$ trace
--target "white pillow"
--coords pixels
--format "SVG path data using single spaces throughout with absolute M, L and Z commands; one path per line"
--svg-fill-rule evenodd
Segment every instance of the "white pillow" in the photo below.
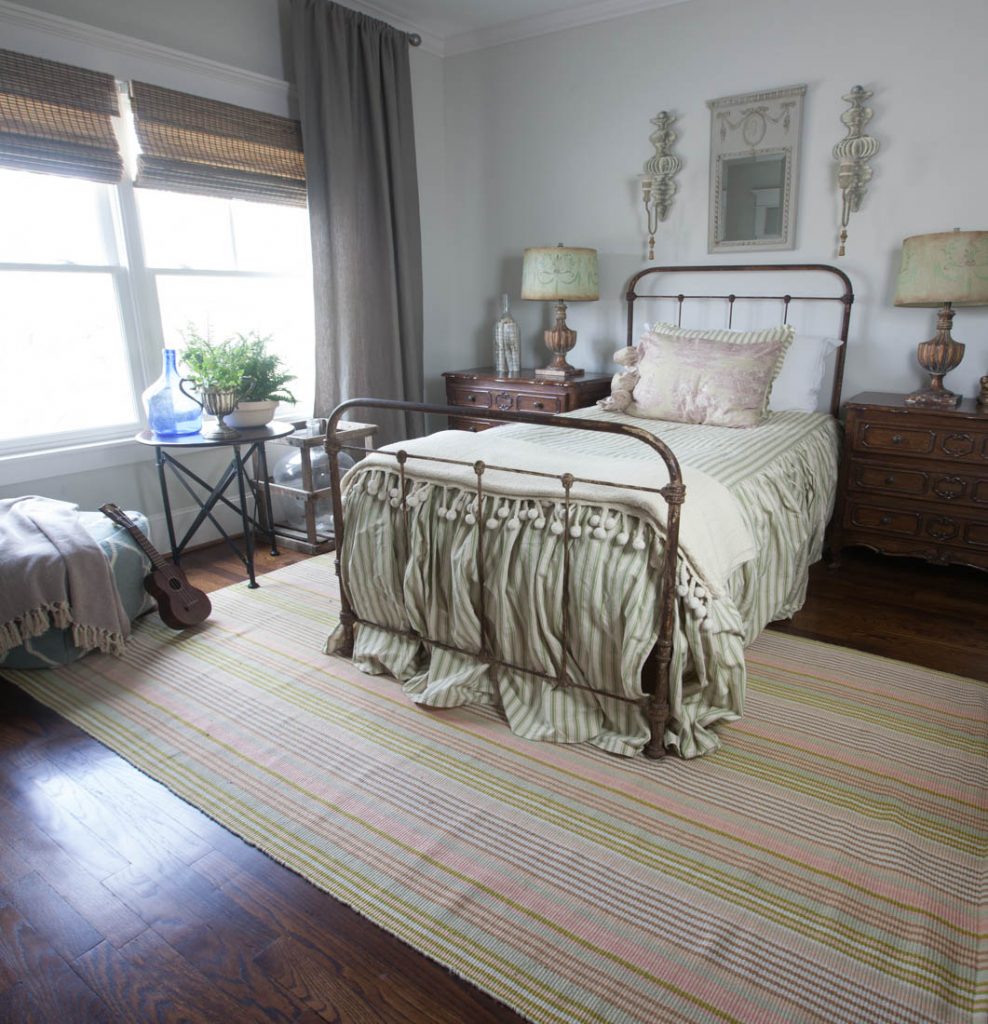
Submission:
M 820 391 L 823 383 L 827 357 L 844 343 L 838 338 L 797 334 L 785 357 L 780 371 L 772 386 L 768 407 L 773 411 L 791 410 L 813 412 L 818 410 Z

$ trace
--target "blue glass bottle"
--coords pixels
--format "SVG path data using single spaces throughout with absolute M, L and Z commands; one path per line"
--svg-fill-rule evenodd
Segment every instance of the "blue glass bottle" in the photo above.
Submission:
M 176 350 L 165 348 L 163 352 L 164 364 L 161 376 L 143 392 L 142 397 L 147 415 L 149 429 L 157 436 L 179 436 L 199 433 L 202 423 L 202 409 L 193 399 L 183 394 L 179 387 L 181 377 L 177 368 Z

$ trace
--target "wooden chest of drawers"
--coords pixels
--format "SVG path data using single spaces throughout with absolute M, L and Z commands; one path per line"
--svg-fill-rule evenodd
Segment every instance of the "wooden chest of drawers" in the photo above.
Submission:
M 522 370 L 512 375 L 497 375 L 492 367 L 445 372 L 446 387 L 447 405 L 480 410 L 489 409 L 510 412 L 558 414 L 593 405 L 596 401 L 609 395 L 611 375 L 590 373 L 564 381 L 543 380 L 536 378 L 534 370 Z M 452 429 L 480 430 L 499 425 L 496 421 L 465 417 L 461 418 L 450 416 L 449 425 Z
M 863 545 L 885 553 L 917 556 L 939 564 L 958 563 L 988 570 L 988 414 L 980 411 L 974 401 L 966 398 L 956 409 L 949 410 L 905 405 L 902 396 L 868 393 L 854 397 L 847 405 L 838 512 L 830 539 L 835 557 L 842 546 Z

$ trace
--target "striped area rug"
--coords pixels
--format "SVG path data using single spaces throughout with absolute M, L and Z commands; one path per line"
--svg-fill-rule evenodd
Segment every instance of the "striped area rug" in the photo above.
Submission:
M 238 586 L 213 595 L 214 616 L 204 627 L 180 635 L 150 620 L 139 625 L 123 659 L 94 654 L 63 670 L 3 674 L 236 833 L 535 1022 L 599 1024 L 730 1021 L 781 1024 L 800 1022 L 984 1022 L 988 1010 L 988 685 L 778 634 L 765 633 L 750 650 L 746 718 L 724 730 L 724 750 L 693 762 L 618 759 L 588 746 L 560 747 L 516 739 L 490 708 L 421 711 L 391 679 L 367 677 L 320 650 L 338 609 L 330 555 L 266 575 L 257 592 Z

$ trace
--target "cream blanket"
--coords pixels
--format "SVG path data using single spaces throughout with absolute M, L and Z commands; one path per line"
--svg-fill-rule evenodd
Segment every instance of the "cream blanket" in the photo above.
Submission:
M 75 505 L 41 497 L 29 496 L 0 500 L 0 656 L 50 628 L 71 628 L 73 644 L 82 649 L 122 654 L 131 623 L 123 608 L 104 552 L 79 522 Z
M 405 449 L 409 454 L 456 460 L 467 465 L 408 459 L 405 466 L 406 477 L 474 492 L 477 480 L 472 463 L 482 459 L 488 467 L 483 476 L 484 492 L 500 496 L 560 501 L 564 492 L 558 476 L 565 472 L 602 483 L 575 483 L 570 494 L 577 503 L 637 512 L 664 531 L 667 507 L 664 498 L 656 493 L 624 489 L 621 485 L 660 488 L 669 482 L 665 461 L 642 446 L 643 460 L 617 459 L 551 450 L 513 437 L 502 439 L 494 429 L 475 434 L 464 431 L 444 431 L 422 438 L 389 445 L 369 454 L 348 473 L 343 482 L 344 493 L 362 471 L 373 468 L 397 470 L 397 461 L 387 453 Z M 687 499 L 681 509 L 680 548 L 695 575 L 705 583 L 715 597 L 721 596 L 733 571 L 756 555 L 755 545 L 736 499 L 723 485 L 699 470 L 682 467 Z M 497 466 L 550 474 L 556 479 L 499 471 Z

